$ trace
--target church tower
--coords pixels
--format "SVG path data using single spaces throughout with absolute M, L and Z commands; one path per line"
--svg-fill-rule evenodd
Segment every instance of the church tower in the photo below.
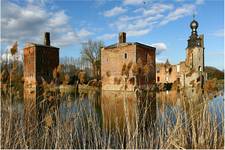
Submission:
M 191 36 L 189 37 L 188 41 L 188 45 L 186 49 L 186 64 L 189 69 L 189 71 L 204 71 L 204 36 L 203 34 L 199 36 L 198 37 L 197 30 L 199 23 L 195 20 L 193 20 L 190 25 L 190 27 L 192 30 Z
M 188 45 L 186 49 L 186 73 L 187 78 L 186 85 L 190 85 L 189 83 L 193 81 L 197 82 L 201 84 L 201 88 L 203 86 L 204 76 L 204 35 L 198 35 L 197 30 L 197 29 L 199 25 L 197 21 L 193 19 L 194 20 L 190 23 L 190 27 L 192 31 L 191 34 L 191 35 L 188 40 Z

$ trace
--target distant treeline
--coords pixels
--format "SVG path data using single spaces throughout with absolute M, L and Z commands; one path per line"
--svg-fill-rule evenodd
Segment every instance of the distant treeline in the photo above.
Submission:
M 210 80 L 215 78 L 219 80 L 222 79 L 224 79 L 224 71 L 222 71 L 214 67 L 210 66 L 206 66 L 205 69 L 206 74 L 207 72 L 207 78 Z

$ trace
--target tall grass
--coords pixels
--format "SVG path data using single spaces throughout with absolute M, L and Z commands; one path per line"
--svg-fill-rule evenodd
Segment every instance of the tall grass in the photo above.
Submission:
M 188 102 L 188 99 L 182 99 L 183 110 L 178 109 L 174 109 L 170 112 L 174 115 L 174 119 L 169 118 L 164 107 L 160 110 L 162 113 L 156 117 L 153 121 L 149 121 L 149 116 L 153 115 L 150 107 L 154 104 L 150 101 L 143 103 L 143 101 L 137 101 L 137 109 L 135 111 L 134 129 L 132 131 L 128 124 L 129 116 L 129 110 L 124 111 L 125 113 L 125 125 L 121 127 L 118 119 L 114 121 L 116 126 L 110 126 L 106 127 L 101 123 L 105 123 L 104 117 L 99 117 L 95 110 L 91 109 L 80 100 L 76 100 L 77 112 L 69 113 L 63 121 L 59 112 L 60 110 L 56 109 L 52 112 L 55 117 L 54 124 L 49 125 L 45 122 L 50 122 L 54 120 L 50 117 L 37 123 L 28 133 L 25 128 L 23 115 L 19 114 L 16 110 L 12 109 L 7 100 L 1 102 L 1 148 L 84 148 L 159 148 L 164 149 L 171 148 L 175 149 L 180 148 L 224 148 L 224 130 L 223 126 L 224 122 L 224 117 L 223 110 L 217 110 L 222 116 L 222 120 L 219 121 L 217 114 L 213 115 L 208 108 L 208 104 L 205 99 L 201 103 L 195 104 L 197 103 Z M 124 107 L 126 107 L 129 100 L 128 98 L 125 104 L 124 102 Z M 159 116 L 164 116 L 163 122 Z

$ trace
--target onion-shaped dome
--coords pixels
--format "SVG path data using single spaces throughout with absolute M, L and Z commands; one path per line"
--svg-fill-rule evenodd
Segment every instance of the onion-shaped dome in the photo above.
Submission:
M 199 24 L 198 23 L 196 20 L 193 20 L 190 25 L 190 27 L 192 30 L 196 30 L 197 29 Z

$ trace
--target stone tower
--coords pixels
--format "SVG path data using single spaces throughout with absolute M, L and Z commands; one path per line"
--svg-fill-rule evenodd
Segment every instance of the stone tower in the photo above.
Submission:
M 204 37 L 203 35 L 199 35 L 198 37 L 197 29 L 199 25 L 197 21 L 195 20 L 194 20 L 190 23 L 190 27 L 192 31 L 191 34 L 191 35 L 188 40 L 188 45 L 186 49 L 186 73 L 187 71 L 186 78 L 187 78 L 185 83 L 186 85 L 190 85 L 190 82 L 200 82 L 201 84 L 201 86 L 203 86 L 204 76 Z
M 43 91 L 41 88 L 42 83 L 43 79 L 47 82 L 49 83 L 52 81 L 53 77 L 53 71 L 59 64 L 59 48 L 51 46 L 50 43 L 50 33 L 46 32 L 44 36 L 44 44 L 28 43 L 26 45 L 24 49 L 24 109 L 25 121 L 27 127 L 31 128 L 33 127 L 31 126 L 36 124 L 37 119 L 41 119 L 39 114 L 40 112 L 40 105 L 42 100 L 43 100 L 41 96 Z

